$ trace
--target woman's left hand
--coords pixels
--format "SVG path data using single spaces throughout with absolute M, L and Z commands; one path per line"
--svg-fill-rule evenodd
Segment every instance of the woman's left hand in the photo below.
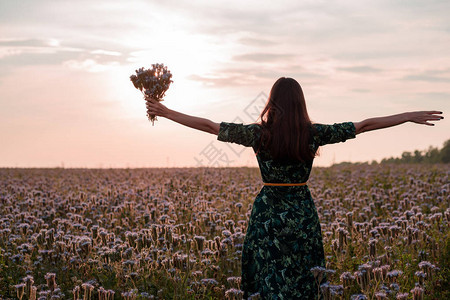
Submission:
M 169 113 L 169 109 L 158 101 L 152 98 L 146 98 L 147 101 L 146 104 L 148 114 L 153 115 L 165 117 L 167 117 L 168 113 Z

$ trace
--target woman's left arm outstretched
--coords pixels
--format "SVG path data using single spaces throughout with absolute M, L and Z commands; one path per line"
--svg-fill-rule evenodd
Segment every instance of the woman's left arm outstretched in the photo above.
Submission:
M 183 125 L 191 128 L 207 132 L 213 134 L 218 135 L 220 126 L 220 124 L 212 121 L 208 119 L 192 116 L 175 111 L 168 108 L 156 100 L 150 99 L 147 103 L 147 113 L 166 118 Z

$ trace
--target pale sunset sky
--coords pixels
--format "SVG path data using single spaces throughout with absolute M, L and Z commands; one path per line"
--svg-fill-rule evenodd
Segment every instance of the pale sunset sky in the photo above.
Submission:
M 138 67 L 150 67 L 152 63 L 165 63 L 173 74 L 173 82 L 163 103 L 172 109 L 216 121 L 247 123 L 255 122 L 273 83 L 281 76 L 293 77 L 302 85 L 311 119 L 315 122 L 329 124 L 415 110 L 441 110 L 446 118 L 432 127 L 408 123 L 394 128 L 361 134 L 357 138 L 340 144 L 324 146 L 315 161 L 316 166 L 328 166 L 335 162 L 376 160 L 431 146 L 440 147 L 450 136 L 450 1 L 417 0 L 345 1 L 296 0 L 286 1 L 184 1 L 80 0 L 76 1 L 24 0 L 18 1 L 0 0 L 0 167 L 151 167 L 240 166 L 257 166 L 252 149 L 220 143 L 214 135 L 193 130 L 164 119 L 157 120 L 153 127 L 146 117 L 145 103 L 140 92 L 134 88 L 129 78 Z

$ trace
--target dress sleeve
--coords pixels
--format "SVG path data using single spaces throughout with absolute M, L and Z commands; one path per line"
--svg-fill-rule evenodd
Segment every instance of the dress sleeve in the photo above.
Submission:
M 226 142 L 236 143 L 248 147 L 255 147 L 259 137 L 258 125 L 254 124 L 245 125 L 236 123 L 221 122 L 217 140 L 221 141 Z
M 341 142 L 345 142 L 348 138 L 349 139 L 355 138 L 356 130 L 353 122 L 346 122 L 342 123 L 336 123 L 332 125 L 317 124 L 313 124 L 314 130 L 314 139 L 315 143 L 319 146 Z

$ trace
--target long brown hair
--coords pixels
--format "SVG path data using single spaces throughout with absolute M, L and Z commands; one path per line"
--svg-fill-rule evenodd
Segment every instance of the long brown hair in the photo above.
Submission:
M 295 79 L 282 77 L 273 84 L 267 103 L 260 116 L 262 129 L 262 143 L 270 152 L 271 156 L 275 159 L 285 160 L 285 159 L 301 161 L 303 162 L 310 161 L 314 158 L 315 154 L 309 146 L 310 142 L 310 138 L 311 122 L 307 112 L 304 95 L 300 85 Z

